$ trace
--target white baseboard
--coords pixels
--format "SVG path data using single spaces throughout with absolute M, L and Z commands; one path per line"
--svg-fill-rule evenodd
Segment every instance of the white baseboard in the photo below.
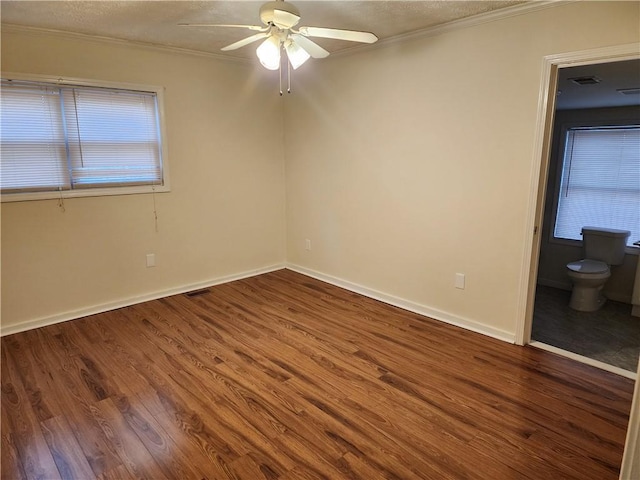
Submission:
M 278 264 L 267 267 L 212 279 L 205 281 L 138 296 L 130 297 L 116 301 L 88 307 L 28 321 L 0 328 L 0 337 L 80 318 L 169 296 L 209 287 L 266 273 L 286 268 L 317 279 L 403 309 L 415 313 L 510 343 L 515 343 L 515 334 L 488 326 L 479 322 L 419 304 L 328 275 L 293 264 Z
M 572 284 L 549 279 L 539 278 L 538 277 L 537 282 L 540 285 L 564 290 L 571 291 L 572 289 Z M 622 303 L 631 304 L 631 300 L 629 296 L 614 291 L 609 293 L 605 288 L 605 296 L 609 299 L 618 302 Z
M 148 294 L 130 297 L 111 302 L 93 306 L 19 323 L 14 325 L 4 326 L 0 326 L 0 336 L 4 336 L 80 318 L 145 302 L 209 287 L 267 273 L 285 268 L 285 264 L 277 264 L 270 266 L 230 275 L 215 278 L 166 290 L 153 292 Z
M 453 325 L 478 333 L 510 343 L 515 343 L 515 333 L 510 332 L 495 328 L 470 319 L 465 318 L 407 300 L 375 290 L 354 283 L 293 264 L 288 263 L 285 268 L 299 273 L 325 282 L 385 303 L 449 324 Z
M 547 279 L 541 278 L 537 278 L 537 284 L 544 286 L 570 291 L 572 290 L 572 285 L 569 281 L 567 282 L 562 282 L 554 280 Z
M 627 295 L 621 294 L 618 292 L 609 292 L 605 291 L 604 294 L 608 299 L 621 303 L 627 304 L 631 304 L 631 298 Z

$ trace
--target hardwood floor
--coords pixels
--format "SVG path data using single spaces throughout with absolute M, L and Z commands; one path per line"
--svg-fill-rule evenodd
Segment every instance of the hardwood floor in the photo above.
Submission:
M 286 270 L 214 287 L 197 295 L 180 295 L 2 338 L 2 478 L 154 479 L 445 479 L 617 479 L 634 382 L 540 350 L 515 346 L 413 314 Z

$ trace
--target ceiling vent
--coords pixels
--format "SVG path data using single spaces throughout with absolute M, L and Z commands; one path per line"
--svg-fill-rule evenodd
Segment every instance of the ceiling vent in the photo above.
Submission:
M 601 81 L 600 79 L 594 76 L 583 76 L 579 77 L 569 78 L 568 80 L 573 82 L 578 85 L 584 86 L 585 85 L 592 85 L 600 83 Z
M 634 87 L 636 88 L 631 88 L 617 89 L 617 92 L 624 95 L 640 95 L 640 87 Z

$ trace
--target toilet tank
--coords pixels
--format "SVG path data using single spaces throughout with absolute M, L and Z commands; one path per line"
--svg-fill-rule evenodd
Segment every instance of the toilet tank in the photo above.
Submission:
M 582 227 L 583 241 L 586 259 L 596 260 L 604 262 L 610 265 L 619 265 L 623 263 L 625 252 L 626 241 L 631 231 L 594 227 Z

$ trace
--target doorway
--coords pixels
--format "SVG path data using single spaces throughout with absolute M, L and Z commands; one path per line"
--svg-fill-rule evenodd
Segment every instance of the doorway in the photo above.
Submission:
M 517 342 L 547 349 L 634 379 L 639 347 L 628 344 L 630 340 L 640 339 L 640 318 L 632 318 L 630 300 L 638 257 L 635 249 L 629 249 L 622 267 L 617 271 L 608 294 L 612 300 L 598 313 L 583 314 L 568 308 L 571 284 L 565 272 L 567 263 L 583 258 L 579 241 L 566 241 L 556 238 L 553 228 L 557 209 L 558 172 L 562 170 L 562 130 L 572 121 L 597 112 L 604 125 L 616 117 L 621 121 L 625 105 L 638 104 L 639 94 L 631 100 L 616 90 L 632 86 L 619 87 L 604 95 L 604 87 L 611 87 L 611 76 L 632 60 L 639 66 L 638 44 L 545 57 L 538 121 L 536 158 L 540 158 L 538 183 L 532 187 L 530 199 L 533 205 L 530 212 L 533 235 L 526 279 L 528 287 L 523 294 L 523 317 L 517 333 Z M 567 78 L 577 79 L 585 85 L 575 84 L 575 90 L 567 86 Z M 637 118 L 637 109 L 626 113 Z M 602 77 L 607 79 L 601 86 Z

